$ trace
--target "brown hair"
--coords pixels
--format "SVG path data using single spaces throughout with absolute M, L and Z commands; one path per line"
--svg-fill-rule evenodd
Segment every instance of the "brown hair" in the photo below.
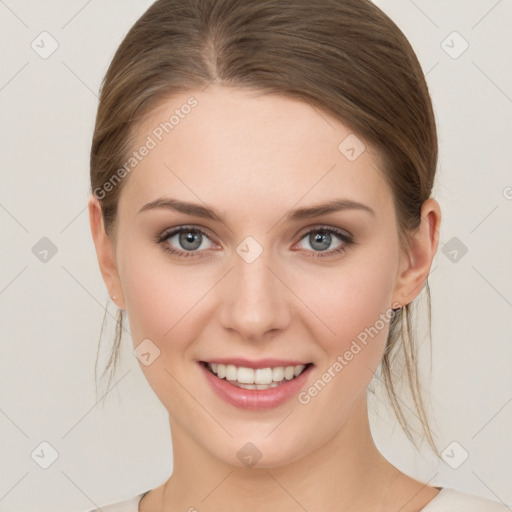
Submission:
M 127 176 L 112 188 L 106 186 L 127 160 L 134 143 L 135 129 L 157 105 L 174 94 L 206 87 L 211 83 L 291 96 L 329 112 L 376 149 L 382 162 L 383 174 L 392 189 L 401 246 L 406 249 L 407 235 L 419 227 L 422 203 L 430 196 L 434 181 L 438 152 L 435 119 L 427 86 L 421 67 L 409 42 L 392 20 L 368 0 L 159 0 L 152 4 L 128 32 L 114 56 L 102 84 L 91 150 L 90 173 L 92 191 L 100 201 L 106 233 L 115 241 L 117 204 Z M 392 367 L 401 347 L 410 391 L 428 442 L 438 456 L 425 413 L 418 376 L 416 345 L 411 329 L 411 317 L 416 300 L 395 312 L 392 318 L 381 370 L 387 393 L 400 424 L 411 441 L 415 444 L 397 397 Z M 122 336 L 124 310 L 118 310 L 114 347 L 104 373 L 111 365 L 114 373 Z M 431 323 L 430 292 L 427 279 L 429 327 Z

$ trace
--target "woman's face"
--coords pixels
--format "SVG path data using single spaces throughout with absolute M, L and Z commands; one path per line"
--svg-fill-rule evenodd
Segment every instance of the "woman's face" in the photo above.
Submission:
M 243 466 L 252 452 L 262 468 L 282 465 L 306 455 L 333 438 L 356 411 L 381 360 L 388 332 L 391 308 L 402 299 L 399 277 L 402 267 L 392 196 L 372 153 L 341 122 L 303 102 L 285 97 L 211 86 L 207 90 L 176 95 L 155 110 L 137 131 L 138 162 L 126 177 L 118 208 L 116 258 L 120 288 L 115 290 L 118 305 L 126 309 L 135 348 L 147 380 L 169 413 L 171 424 L 204 451 L 229 464 Z M 297 381 L 284 378 L 280 385 L 267 389 L 242 389 L 210 373 L 201 362 L 236 363 L 228 372 L 228 378 L 282 380 L 281 366 L 308 365 Z M 307 214 L 308 209 L 336 201 L 351 201 L 365 205 L 315 213 Z M 147 207 L 156 200 L 172 201 L 180 207 Z M 171 231 L 185 227 L 181 235 Z M 202 213 L 215 212 L 215 219 Z

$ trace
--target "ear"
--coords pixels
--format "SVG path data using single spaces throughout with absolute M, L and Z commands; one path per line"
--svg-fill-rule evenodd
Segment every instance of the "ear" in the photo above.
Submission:
M 409 247 L 406 252 L 402 252 L 400 260 L 400 265 L 393 297 L 393 304 L 398 303 L 403 307 L 413 301 L 423 288 L 429 275 L 433 259 L 437 250 L 439 241 L 439 233 L 441 221 L 441 212 L 439 204 L 436 200 L 430 198 L 423 202 L 421 210 L 421 222 L 416 232 L 409 236 Z
M 95 247 L 101 273 L 109 294 L 111 297 L 116 296 L 115 302 L 121 309 L 125 309 L 124 297 L 115 259 L 114 242 L 106 234 L 104 227 L 101 205 L 95 196 L 91 194 L 88 201 L 89 218 L 91 231 Z

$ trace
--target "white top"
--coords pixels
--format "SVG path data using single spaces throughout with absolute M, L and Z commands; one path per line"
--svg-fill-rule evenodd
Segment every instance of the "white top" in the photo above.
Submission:
M 510 509 L 504 504 L 459 491 L 452 488 L 443 487 L 437 496 L 422 509 L 421 512 L 510 512 Z M 138 506 L 143 496 L 150 491 L 146 491 L 127 500 L 101 507 L 101 512 L 139 512 Z M 94 509 L 87 512 L 100 512 L 100 509 Z

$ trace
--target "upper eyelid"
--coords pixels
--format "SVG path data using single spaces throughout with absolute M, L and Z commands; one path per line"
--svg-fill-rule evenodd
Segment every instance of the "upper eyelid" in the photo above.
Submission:
M 180 233 L 190 231 L 196 231 L 207 237 L 209 241 L 211 241 L 214 245 L 219 243 L 215 241 L 215 237 L 210 235 L 208 230 L 202 227 L 185 225 L 185 226 L 176 227 L 163 232 L 161 238 L 165 240 L 169 240 L 170 238 L 180 234 Z M 189 251 L 192 252 L 202 252 L 197 250 L 195 251 Z

